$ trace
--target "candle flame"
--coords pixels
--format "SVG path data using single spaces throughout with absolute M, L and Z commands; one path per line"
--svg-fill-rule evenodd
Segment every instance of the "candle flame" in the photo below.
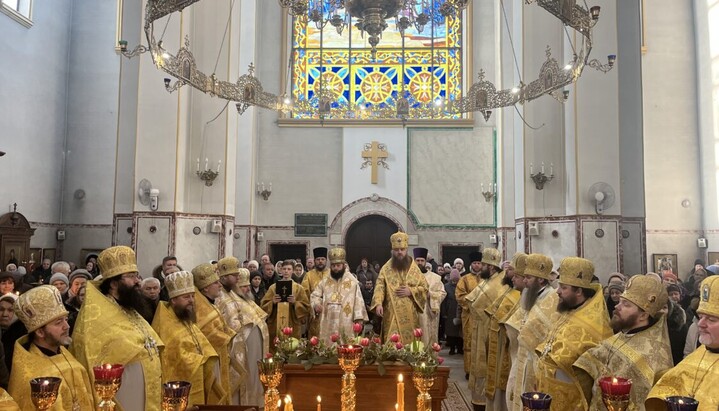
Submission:
M 268 361 L 268 363 L 273 363 L 273 359 L 271 358 L 269 358 Z
M 684 403 L 685 402 L 681 399 L 679 399 L 678 402 L 678 404 L 683 405 Z
M 421 365 L 422 368 L 425 368 L 426 366 L 425 362 L 422 362 Z
M 538 400 L 539 399 L 539 395 L 535 393 L 533 396 L 534 401 L 535 400 Z
M 399 409 L 399 405 L 397 402 L 395 405 L 395 410 L 398 410 Z
M 286 395 L 285 399 L 285 403 L 288 404 L 292 402 L 292 400 L 290 396 L 291 395 Z
M 277 404 L 278 408 L 281 407 L 282 403 L 282 400 L 280 399 Z
M 42 385 L 45 386 L 49 385 L 50 381 L 48 380 L 43 380 Z
M 401 374 L 399 374 L 398 378 L 398 382 L 402 383 L 403 381 L 403 375 Z
M 618 379 L 615 377 L 612 378 L 612 383 L 615 384 L 619 383 L 618 382 Z
M 112 365 L 108 363 L 109 364 L 104 364 L 103 366 L 106 370 L 110 370 L 112 369 Z
M 321 396 L 318 395 L 317 398 L 317 402 L 320 403 L 321 403 Z

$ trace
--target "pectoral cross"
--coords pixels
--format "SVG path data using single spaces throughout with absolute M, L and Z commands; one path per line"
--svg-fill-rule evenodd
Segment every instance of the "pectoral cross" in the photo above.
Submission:
M 388 158 L 388 153 L 385 145 L 376 141 L 372 141 L 371 143 L 365 145 L 362 154 L 363 159 L 365 160 L 361 167 L 361 170 L 371 165 L 371 184 L 378 184 L 378 166 L 382 166 L 386 169 L 390 169 L 384 160 L 384 159 Z

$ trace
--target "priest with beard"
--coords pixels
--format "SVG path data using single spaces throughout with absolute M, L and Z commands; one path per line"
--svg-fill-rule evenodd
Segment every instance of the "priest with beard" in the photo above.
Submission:
M 413 330 L 419 327 L 419 317 L 424 310 L 428 293 L 428 286 L 427 281 L 417 265 L 411 257 L 407 255 L 408 235 L 402 232 L 397 232 L 390 237 L 392 252 L 391 258 L 381 269 L 377 281 L 370 309 L 382 318 L 382 337 L 385 342 L 392 334 L 399 333 L 402 343 L 407 344 L 413 340 Z
M 472 334 L 476 326 L 476 322 L 470 312 L 470 304 L 465 297 L 474 290 L 480 281 L 479 275 L 482 268 L 482 253 L 478 252 L 473 252 L 469 254 L 470 272 L 464 275 L 459 269 L 461 277 L 456 287 L 455 294 L 456 300 L 460 307 L 460 313 L 462 325 L 463 346 L 459 349 L 463 356 L 464 363 L 465 379 L 469 378 L 470 367 L 471 363 Z M 461 263 L 461 259 L 457 259 Z
M 218 354 L 196 324 L 194 280 L 192 274 L 186 271 L 178 271 L 165 276 L 165 285 L 169 300 L 160 302 L 156 311 L 152 326 L 165 344 L 160 357 L 163 371 L 162 382 L 175 381 L 186 381 L 191 383 L 188 404 L 193 405 L 201 404 L 216 405 L 224 402 L 226 394 L 220 382 L 220 371 Z
M 472 402 L 475 411 L 482 411 L 486 409 L 487 399 L 485 393 L 485 387 L 487 371 L 488 351 L 488 334 L 490 318 L 486 311 L 509 287 L 503 284 L 504 275 L 501 269 L 501 253 L 495 248 L 485 248 L 482 254 L 481 270 L 479 275 L 480 279 L 478 285 L 465 298 L 475 325 L 472 331 L 472 348 L 469 387 L 472 392 Z
M 162 397 L 161 388 L 162 371 L 159 357 L 160 349 L 164 344 L 144 317 L 153 315 L 148 308 L 148 302 L 141 292 L 139 275 L 134 251 L 127 246 L 115 246 L 104 250 L 97 258 L 103 275 L 99 288 L 92 282 L 87 283 L 86 298 L 75 323 L 71 352 L 87 370 L 99 364 L 124 364 L 122 384 L 114 400 L 124 410 L 160 411 Z M 90 382 L 94 385 L 94 374 L 90 373 Z M 99 402 L 100 398 L 96 396 L 95 401 Z
M 504 322 L 508 337 L 510 341 L 511 368 L 507 384 L 507 400 L 508 410 L 522 411 L 521 393 L 534 390 L 534 365 L 536 361 L 536 355 L 533 350 L 545 337 L 556 309 L 557 295 L 549 284 L 552 266 L 552 259 L 542 254 L 532 253 L 527 256 L 524 274 L 524 287 L 520 299 L 519 307 L 511 317 Z
M 424 331 L 422 338 L 423 343 L 428 346 L 434 343 L 438 343 L 438 339 L 441 304 L 447 295 L 440 276 L 429 270 L 426 263 L 428 254 L 428 249 L 417 247 L 413 251 L 415 262 L 425 277 L 428 285 L 428 293 L 423 313 L 420 316 L 420 326 Z
M 319 283 L 325 278 L 329 276 L 330 270 L 327 266 L 327 257 L 328 249 L 324 247 L 318 247 L 313 249 L 312 269 L 310 269 L 309 259 L 307 269 L 309 270 L 305 275 L 301 284 L 306 293 L 308 302 L 311 298 L 311 295 Z M 314 310 L 310 310 L 308 321 L 307 335 L 311 337 L 319 335 L 320 331 L 320 320 L 319 316 L 315 314 Z
M 643 403 L 655 382 L 668 370 L 673 367 L 673 362 L 666 321 L 661 312 L 662 308 L 667 304 L 668 297 L 665 287 L 654 279 L 641 275 L 636 275 L 629 280 L 619 302 L 615 308 L 610 322 L 613 329 L 621 331 L 583 354 L 574 364 L 574 368 L 581 385 L 590 410 L 603 409 L 602 394 L 599 384 L 600 378 L 608 376 L 619 376 L 633 380 L 630 395 L 630 410 L 645 411 Z
M 347 336 L 353 336 L 353 325 L 357 323 L 362 325 L 368 318 L 359 282 L 351 273 L 345 271 L 346 255 L 345 250 L 341 248 L 334 248 L 329 251 L 330 269 L 330 275 L 321 281 L 311 294 L 311 304 L 315 312 L 319 317 L 320 330 L 319 339 L 325 341 L 326 345 L 331 345 L 331 335 L 336 333 Z
M 54 409 L 77 411 L 94 409 L 93 391 L 86 368 L 81 365 L 66 348 L 72 342 L 69 334 L 68 313 L 63 304 L 60 292 L 53 286 L 44 285 L 34 288 L 19 296 L 14 305 L 15 314 L 26 327 L 29 333 L 16 342 L 13 359 L 13 370 L 10 381 L 9 391 L 23 410 L 35 410 L 31 397 L 29 381 L 35 378 L 57 377 L 62 379 Z
M 553 399 L 551 407 L 551 411 L 568 410 L 589 410 L 588 405 L 584 397 L 578 376 L 572 366 L 580 355 L 598 345 L 612 334 L 601 285 L 591 282 L 594 275 L 594 264 L 587 259 L 576 257 L 565 257 L 560 264 L 561 276 L 559 280 L 557 312 L 562 314 L 551 326 L 546 339 L 535 348 L 539 357 L 535 371 L 538 391 L 551 395 Z

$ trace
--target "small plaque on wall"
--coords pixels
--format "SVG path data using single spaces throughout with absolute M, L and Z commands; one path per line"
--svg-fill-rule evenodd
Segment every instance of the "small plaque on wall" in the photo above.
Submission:
M 327 237 L 327 224 L 328 214 L 317 214 L 295 213 L 295 226 L 294 233 L 295 237 Z

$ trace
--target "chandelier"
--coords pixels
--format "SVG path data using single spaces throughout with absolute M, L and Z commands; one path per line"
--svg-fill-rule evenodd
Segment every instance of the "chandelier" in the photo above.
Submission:
M 262 84 L 254 74 L 254 65 L 250 64 L 247 74 L 241 75 L 235 82 L 219 79 L 214 72 L 209 75 L 198 69 L 187 36 L 183 46 L 174 54 L 164 49 L 162 40 L 156 40 L 154 33 L 154 22 L 193 4 L 201 0 L 146 0 L 144 31 L 148 46 L 140 44 L 130 51 L 125 40 L 119 42 L 120 53 L 129 58 L 149 52 L 156 67 L 171 76 L 163 80 L 167 92 L 173 92 L 184 86 L 190 86 L 211 96 L 235 102 L 239 114 L 254 106 L 288 114 L 295 112 L 317 112 L 321 121 L 337 112 L 348 113 L 343 118 L 395 119 L 400 120 L 432 118 L 438 111 L 454 115 L 476 112 L 481 113 L 485 120 L 489 120 L 493 110 L 525 103 L 549 94 L 560 102 L 566 101 L 569 92 L 563 88 L 577 82 L 587 66 L 606 73 L 613 68 L 617 56 L 609 54 L 607 64 L 590 58 L 592 47 L 592 30 L 599 18 L 600 6 L 585 8 L 574 0 L 524 0 L 527 5 L 534 3 L 556 17 L 563 25 L 579 34 L 579 44 L 575 47 L 572 60 L 561 66 L 547 46 L 546 59 L 535 79 L 526 83 L 523 79 L 511 88 L 499 89 L 485 77 L 484 71 L 480 70 L 478 79 L 463 96 L 452 100 L 419 104 L 406 94 L 392 95 L 391 104 L 364 105 L 353 107 L 339 105 L 321 91 L 314 101 L 293 101 L 285 94 L 278 95 L 264 90 Z M 312 22 L 321 30 L 329 23 L 340 35 L 355 17 L 357 21 L 354 27 L 367 34 L 374 53 L 383 33 L 389 26 L 387 19 L 394 18 L 396 29 L 401 32 L 413 26 L 419 31 L 433 18 L 433 5 L 439 2 L 438 12 L 445 17 L 461 13 L 467 6 L 470 0 L 278 0 L 289 15 Z

